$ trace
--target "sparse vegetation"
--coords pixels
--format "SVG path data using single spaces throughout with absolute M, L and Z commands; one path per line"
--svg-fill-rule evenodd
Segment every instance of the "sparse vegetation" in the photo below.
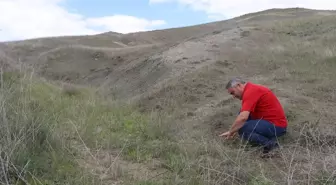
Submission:
M 335 41 L 335 13 L 300 9 L 283 10 L 271 10 L 243 16 L 232 21 L 214 23 L 193 27 L 124 35 L 117 45 L 113 40 L 100 42 L 112 37 L 103 34 L 84 39 L 75 37 L 81 45 L 69 46 L 72 38 L 42 40 L 37 46 L 34 40 L 10 43 L 1 47 L 7 56 L 1 58 L 21 58 L 36 67 L 35 71 L 49 80 L 68 79 L 68 85 L 61 87 L 52 81 L 42 80 L 27 73 L 6 72 L 1 75 L 0 104 L 1 119 L 0 140 L 0 176 L 2 184 L 105 184 L 158 185 L 245 184 L 258 185 L 281 184 L 336 184 L 335 128 L 334 77 L 336 52 Z M 224 86 L 228 77 L 242 76 L 257 83 L 268 85 L 279 97 L 285 109 L 289 124 L 287 136 L 280 139 L 279 157 L 270 159 L 259 159 L 258 147 L 253 147 L 239 140 L 225 141 L 217 137 L 218 133 L 230 126 L 239 109 L 239 102 L 233 100 L 226 94 Z M 84 85 L 99 87 L 99 93 L 89 88 Z M 28 47 L 34 44 L 34 50 Z

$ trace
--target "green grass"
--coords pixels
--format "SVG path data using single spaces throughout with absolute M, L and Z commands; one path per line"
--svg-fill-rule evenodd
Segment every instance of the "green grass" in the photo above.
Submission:
M 224 168 L 236 165 L 229 161 L 229 156 L 233 158 L 236 153 L 227 154 L 226 148 L 214 148 L 213 144 L 220 147 L 219 143 L 203 143 L 200 139 L 191 138 L 185 142 L 193 143 L 189 151 L 183 143 L 177 143 L 177 138 L 172 136 L 170 129 L 175 126 L 158 113 L 144 114 L 127 105 L 113 105 L 107 100 L 102 99 L 87 89 L 77 89 L 71 91 L 77 93 L 69 93 L 63 89 L 43 81 L 6 73 L 1 87 L 2 99 L 2 117 L 6 122 L 1 130 L 1 144 L 5 147 L 3 151 L 8 156 L 13 167 L 8 167 L 7 179 L 11 180 L 19 178 L 32 184 L 101 184 L 100 179 L 95 175 L 90 173 L 90 166 L 87 171 L 77 161 L 81 159 L 85 161 L 93 160 L 86 152 L 88 148 L 91 156 L 95 156 L 97 150 L 108 152 L 112 151 L 121 153 L 120 159 L 132 163 L 141 163 L 145 166 L 147 162 L 156 159 L 162 162 L 161 168 L 167 171 L 156 180 L 150 179 L 135 179 L 121 172 L 114 178 L 122 179 L 131 184 L 202 184 L 206 182 L 213 182 L 223 180 L 223 182 L 241 182 L 232 177 L 233 173 Z M 223 166 L 211 166 L 213 162 L 211 158 L 207 158 L 208 152 L 217 152 L 227 164 Z M 206 151 L 199 154 L 198 150 Z M 220 170 L 224 170 L 222 175 Z M 93 165 L 92 169 L 97 168 Z
M 70 153 L 66 152 L 69 144 L 60 129 L 62 129 L 63 121 L 60 117 L 63 111 L 59 100 L 56 97 L 57 92 L 50 86 L 44 85 L 41 83 L 32 84 L 30 80 L 23 80 L 21 75 L 13 73 L 4 73 L 1 83 L 1 117 L 2 123 L 0 143 L 3 156 L 1 163 L 2 167 L 5 168 L 3 175 L 3 181 L 8 183 L 23 182 L 30 184 L 91 184 L 95 182 L 95 179 L 78 168 Z M 66 108 L 63 104 L 65 110 Z
M 253 178 L 251 182 L 249 183 L 252 185 L 273 185 L 273 182 L 265 177 L 258 177 L 260 176 Z
M 1 83 L 1 116 L 3 123 L 0 131 L 1 137 L 0 142 L 4 156 L 11 165 L 1 162 L 7 168 L 5 180 L 12 181 L 19 180 L 26 181 L 30 184 L 100 184 L 96 177 L 81 169 L 76 160 L 82 157 L 79 153 L 82 146 L 90 148 L 91 150 L 100 149 L 108 151 L 122 151 L 122 158 L 135 162 L 145 162 L 154 158 L 164 158 L 175 146 L 169 135 L 169 130 L 165 127 L 161 116 L 156 114 L 146 115 L 139 113 L 129 106 L 125 105 L 112 106 L 108 101 L 101 99 L 86 89 L 77 89 L 77 93 L 68 93 L 62 89 L 49 83 L 34 79 L 29 79 L 25 76 L 14 73 L 4 73 Z M 74 142 L 79 144 L 74 146 Z

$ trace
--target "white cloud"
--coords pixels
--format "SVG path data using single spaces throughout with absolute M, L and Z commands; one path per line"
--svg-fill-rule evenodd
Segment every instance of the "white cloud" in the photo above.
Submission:
M 161 20 L 157 20 L 151 21 L 131 16 L 121 15 L 116 15 L 112 16 L 96 18 L 91 18 L 87 19 L 87 23 L 91 26 L 95 26 L 104 27 L 110 30 L 115 30 L 118 32 L 125 33 L 132 32 L 135 30 L 146 30 L 146 28 L 148 28 L 158 26 L 165 24 L 165 22 Z
M 299 7 L 313 9 L 336 9 L 336 0 L 238 0 L 234 1 L 220 0 L 149 0 L 150 4 L 157 3 L 175 2 L 190 8 L 196 11 L 203 11 L 207 13 L 209 17 L 213 17 L 232 18 L 244 14 L 274 8 L 282 8 Z
M 131 16 L 119 15 L 115 15 L 103 17 L 86 17 L 82 15 L 70 12 L 65 9 L 60 4 L 67 0 L 0 0 L 0 41 L 17 40 L 41 37 L 71 35 L 77 35 L 94 34 L 109 31 L 124 33 L 151 30 L 166 23 L 161 20 L 148 20 Z

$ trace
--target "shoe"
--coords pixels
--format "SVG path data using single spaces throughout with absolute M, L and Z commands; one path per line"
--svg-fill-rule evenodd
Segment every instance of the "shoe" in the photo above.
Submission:
M 270 152 L 270 151 L 275 149 L 279 147 L 278 143 L 273 143 L 275 144 L 264 146 L 263 149 L 263 153 L 267 153 Z
M 262 153 L 260 157 L 263 158 L 271 158 L 280 156 L 273 151 L 279 147 L 278 143 L 277 143 L 272 146 L 274 147 L 265 146 L 263 149 Z

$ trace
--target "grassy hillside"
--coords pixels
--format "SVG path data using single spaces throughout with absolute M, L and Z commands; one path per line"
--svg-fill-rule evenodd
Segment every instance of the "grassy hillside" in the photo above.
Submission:
M 245 184 L 263 184 L 286 183 L 305 184 L 309 182 L 313 184 L 332 184 L 335 180 L 333 173 L 335 162 L 334 157 L 334 145 L 318 131 L 313 123 L 302 123 L 301 133 L 298 140 L 285 139 L 281 154 L 283 158 L 263 161 L 259 159 L 256 150 L 239 141 L 225 143 L 214 136 L 207 135 L 205 130 L 194 130 L 190 128 L 182 135 L 177 134 L 185 127 L 173 122 L 167 117 L 154 112 L 149 115 L 138 112 L 128 105 L 111 106 L 111 102 L 102 99 L 88 89 L 82 89 L 66 86 L 61 88 L 45 81 L 32 78 L 29 74 L 23 75 L 16 73 L 3 73 L 1 80 L 1 115 L 3 122 L 1 132 L 1 164 L 2 168 L 1 181 L 7 184 L 107 184 L 115 183 L 120 184 L 220 184 L 224 183 Z
M 303 9 L 273 9 L 245 15 L 234 19 L 189 27 L 128 34 L 107 33 L 89 37 L 74 37 L 48 38 L 0 44 L 0 62 L 16 69 L 23 63 L 31 67 L 37 76 L 31 78 L 28 72 L 14 73 L 5 73 L 1 83 L 3 128 L 1 132 L 3 182 L 8 183 L 16 179 L 35 184 L 191 184 L 335 184 L 336 157 L 335 152 L 336 137 L 335 130 L 335 79 L 334 75 L 336 58 L 335 38 L 336 14 L 332 11 L 318 11 Z M 267 85 L 276 93 L 285 109 L 289 124 L 288 135 L 280 140 L 280 157 L 266 160 L 259 157 L 257 148 L 253 148 L 237 139 L 233 141 L 224 141 L 217 135 L 229 128 L 239 109 L 241 103 L 233 100 L 223 87 L 232 76 L 241 76 L 253 82 Z M 67 81 L 66 86 L 59 85 Z
M 123 173 L 128 164 L 132 162 L 146 162 L 150 159 L 162 157 L 169 160 L 169 155 L 174 155 L 174 145 L 169 136 L 169 129 L 166 129 L 160 115 L 143 115 L 126 105 L 110 106 L 108 99 L 104 101 L 86 89 L 77 89 L 70 87 L 60 88 L 47 82 L 32 78 L 28 75 L 23 75 L 16 73 L 3 73 L 1 80 L 1 115 L 2 121 L 1 136 L 1 182 L 8 184 L 22 183 L 35 184 L 100 184 L 104 182 L 102 174 L 114 175 L 116 179 L 107 178 L 106 183 L 121 179 L 132 180 L 132 176 Z M 110 161 L 100 165 L 100 155 L 105 155 L 111 157 Z M 82 169 L 89 164 L 100 172 L 96 174 L 90 169 L 86 171 Z M 143 164 L 133 166 L 145 171 L 147 167 Z M 123 162 L 124 159 L 131 162 Z

